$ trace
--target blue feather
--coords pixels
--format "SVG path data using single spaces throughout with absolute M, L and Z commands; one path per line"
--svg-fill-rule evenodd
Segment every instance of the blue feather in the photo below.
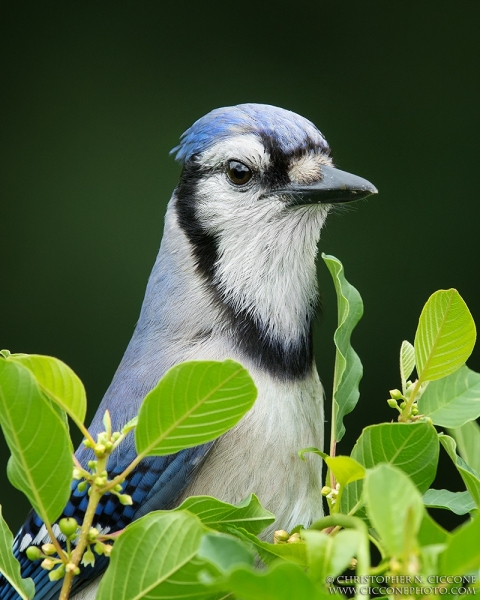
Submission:
M 314 124 L 305 118 L 293 112 L 273 106 L 253 103 L 248 103 L 235 106 L 216 109 L 201 118 L 182 134 L 180 144 L 170 151 L 181 164 L 189 161 L 193 156 L 203 152 L 213 145 L 233 135 L 253 134 L 259 136 L 265 135 L 274 139 L 280 149 L 287 153 L 311 144 L 328 154 L 329 148 L 324 137 Z
M 122 492 L 132 496 L 133 505 L 123 506 L 114 495 L 108 494 L 103 497 L 97 508 L 94 526 L 103 530 L 108 527 L 109 534 L 123 529 L 134 520 L 152 510 L 169 509 L 175 506 L 179 496 L 192 477 L 196 468 L 210 448 L 211 443 L 184 450 L 174 455 L 147 458 L 128 476 Z M 39 566 L 41 561 L 30 562 L 25 553 L 26 547 L 21 548 L 26 535 L 31 540 L 35 539 L 44 523 L 33 510 L 14 540 L 14 553 L 21 565 L 22 577 L 30 577 L 34 580 L 36 588 L 35 600 L 48 600 L 56 598 L 63 582 L 50 582 L 47 571 Z M 73 517 L 81 524 L 88 502 L 88 491 L 78 491 L 78 481 L 73 481 L 70 500 L 61 517 Z M 108 565 L 108 559 L 103 556 L 96 556 L 95 567 L 83 567 L 79 576 L 75 578 L 72 590 L 78 591 L 103 572 Z M 5 600 L 19 600 L 19 596 L 2 576 L 0 582 L 0 599 Z M 109 471 L 111 478 L 121 473 L 128 463 L 117 463 L 114 469 Z M 37 545 L 41 547 L 42 540 Z

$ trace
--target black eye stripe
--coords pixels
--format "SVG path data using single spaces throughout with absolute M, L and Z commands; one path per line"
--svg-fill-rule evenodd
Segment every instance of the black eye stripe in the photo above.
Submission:
M 230 160 L 227 165 L 227 175 L 232 183 L 236 185 L 244 185 L 249 182 L 252 177 L 252 172 L 250 168 L 243 163 L 235 160 Z

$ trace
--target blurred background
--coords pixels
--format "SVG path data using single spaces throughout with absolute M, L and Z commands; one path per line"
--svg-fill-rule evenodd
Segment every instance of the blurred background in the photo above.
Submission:
M 244 102 L 268 103 L 290 109 L 312 120 L 328 138 L 337 166 L 371 180 L 381 194 L 330 217 L 319 249 L 342 260 L 348 278 L 362 293 L 366 312 L 352 339 L 365 368 L 359 406 L 346 419 L 347 435 L 339 446 L 339 453 L 349 453 L 363 426 L 396 418 L 386 403 L 389 389 L 399 387 L 398 354 L 402 339 L 413 341 L 418 317 L 425 301 L 436 289 L 457 287 L 480 325 L 478 220 L 480 215 L 479 171 L 480 3 L 464 0 L 456 2 L 315 1 L 159 2 L 138 0 L 134 2 L 6 3 L 2 17 L 1 174 L 0 346 L 11 351 L 54 355 L 69 364 L 85 382 L 92 416 L 112 377 L 133 330 L 162 234 L 164 210 L 181 171 L 168 153 L 185 129 L 212 108 Z M 316 326 L 316 358 L 326 388 L 328 413 L 334 355 L 332 338 L 336 323 L 336 302 L 329 273 L 321 260 L 318 269 L 324 311 Z M 1 466 L 0 487 L 5 517 L 15 531 L 29 509 L 22 495 L 11 487 Z M 444 458 L 437 487 L 464 488 Z M 480 352 L 477 347 L 468 364 L 480 371 Z M 0 465 L 6 465 L 7 451 L 2 439 Z

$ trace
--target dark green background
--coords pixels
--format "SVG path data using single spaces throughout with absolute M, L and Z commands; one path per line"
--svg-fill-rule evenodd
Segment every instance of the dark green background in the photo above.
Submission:
M 348 438 L 339 447 L 346 454 L 364 425 L 395 418 L 385 402 L 390 388 L 399 386 L 397 355 L 402 339 L 413 339 L 419 312 L 430 294 L 440 288 L 457 287 L 480 323 L 478 269 L 480 2 L 389 1 L 201 2 L 138 2 L 8 3 L 2 14 L 2 126 L 0 346 L 12 351 L 55 355 L 71 365 L 85 382 L 92 414 L 110 380 L 133 330 L 149 273 L 161 239 L 165 207 L 178 178 L 179 168 L 167 154 L 183 131 L 195 120 L 214 107 L 252 101 L 279 105 L 308 117 L 326 134 L 339 167 L 370 179 L 380 189 L 380 195 L 330 218 L 319 248 L 342 259 L 349 280 L 359 288 L 365 301 L 365 316 L 353 338 L 365 368 L 360 405 L 347 419 Z M 317 364 L 329 395 L 333 359 L 332 337 L 337 310 L 328 272 L 322 263 L 318 269 L 325 309 L 317 328 Z M 8 484 L 2 467 L 0 489 L 7 519 L 15 530 L 28 510 L 25 500 Z M 480 353 L 477 349 L 468 364 L 480 371 Z M 451 473 L 442 469 L 445 478 L 436 485 L 446 487 Z M 462 488 L 455 476 L 451 487 Z

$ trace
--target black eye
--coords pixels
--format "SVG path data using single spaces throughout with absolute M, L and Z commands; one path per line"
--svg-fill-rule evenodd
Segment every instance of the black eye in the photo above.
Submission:
M 247 183 L 252 177 L 252 171 L 244 164 L 238 161 L 233 161 L 229 161 L 227 168 L 227 174 L 231 182 L 237 185 L 243 185 Z

